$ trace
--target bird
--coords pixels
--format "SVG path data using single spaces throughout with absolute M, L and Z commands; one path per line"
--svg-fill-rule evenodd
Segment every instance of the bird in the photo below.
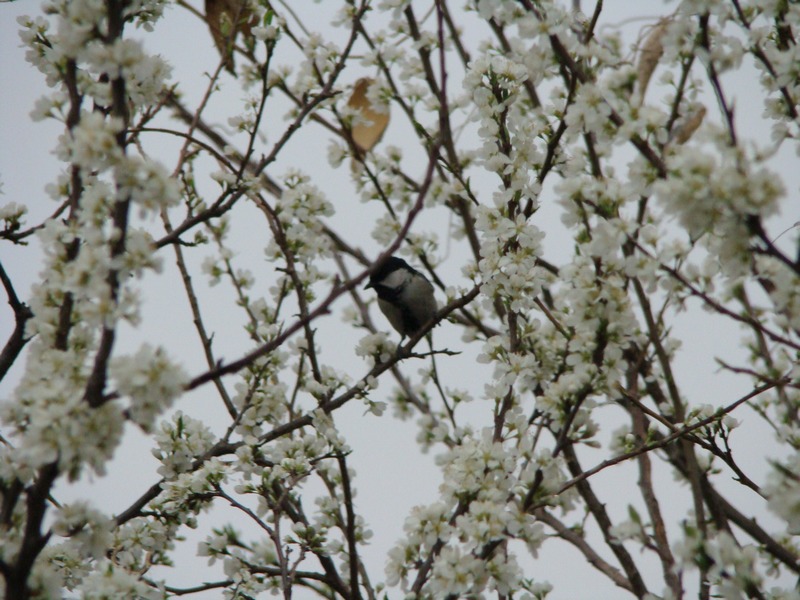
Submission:
M 364 289 L 373 289 L 377 292 L 379 308 L 402 338 L 414 336 L 433 318 L 437 310 L 433 286 L 425 276 L 413 268 L 403 259 L 393 256 L 384 260 L 370 276 Z

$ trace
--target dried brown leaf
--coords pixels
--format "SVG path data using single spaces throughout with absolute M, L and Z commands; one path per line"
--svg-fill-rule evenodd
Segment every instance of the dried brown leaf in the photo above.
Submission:
M 370 101 L 367 96 L 368 87 L 375 82 L 372 78 L 365 77 L 360 79 L 355 83 L 352 95 L 348 101 L 348 106 L 358 111 L 358 118 L 354 120 L 351 132 L 354 143 L 361 152 L 366 152 L 373 148 L 382 138 L 390 118 L 388 107 L 377 110 Z
M 662 43 L 662 39 L 671 21 L 671 18 L 663 18 L 653 27 L 642 44 L 637 65 L 637 80 L 640 102 L 643 102 L 645 94 L 647 88 L 651 77 L 658 64 L 664 50 Z
M 251 27 L 255 25 L 255 18 L 250 9 L 248 0 L 205 0 L 206 19 L 211 33 L 217 48 L 225 62 L 224 66 L 230 72 L 235 74 L 234 55 L 233 51 L 237 35 L 240 33 L 249 38 L 251 34 Z
M 683 144 L 689 140 L 702 123 L 706 112 L 706 107 L 702 104 L 698 106 L 689 114 L 685 118 L 678 122 L 673 130 L 672 136 L 672 140 L 678 144 Z

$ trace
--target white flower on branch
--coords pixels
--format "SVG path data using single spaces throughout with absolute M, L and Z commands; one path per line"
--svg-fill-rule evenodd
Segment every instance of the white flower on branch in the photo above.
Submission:
M 188 378 L 183 368 L 169 360 L 164 350 L 145 344 L 132 356 L 117 357 L 112 361 L 110 373 L 116 384 L 118 393 L 131 399 L 128 411 L 130 418 L 146 431 L 150 430 L 157 415 L 170 406 L 174 400 L 183 392 L 183 387 Z

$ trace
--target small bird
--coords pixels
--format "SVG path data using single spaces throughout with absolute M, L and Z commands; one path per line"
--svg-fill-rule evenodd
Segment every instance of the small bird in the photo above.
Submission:
M 433 286 L 423 274 L 414 269 L 402 259 L 393 256 L 386 259 L 370 277 L 365 289 L 373 288 L 378 296 L 378 305 L 393 327 L 404 337 L 412 337 L 435 315 L 437 308 Z

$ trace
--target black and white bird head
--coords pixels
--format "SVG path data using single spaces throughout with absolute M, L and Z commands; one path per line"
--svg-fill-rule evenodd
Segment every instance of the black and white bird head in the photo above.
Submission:
M 437 309 L 433 286 L 424 275 L 414 269 L 402 259 L 392 256 L 385 260 L 370 277 L 369 281 L 365 287 L 374 289 L 378 296 L 378 306 L 397 332 L 406 337 L 410 337 L 417 333 L 435 314 Z

